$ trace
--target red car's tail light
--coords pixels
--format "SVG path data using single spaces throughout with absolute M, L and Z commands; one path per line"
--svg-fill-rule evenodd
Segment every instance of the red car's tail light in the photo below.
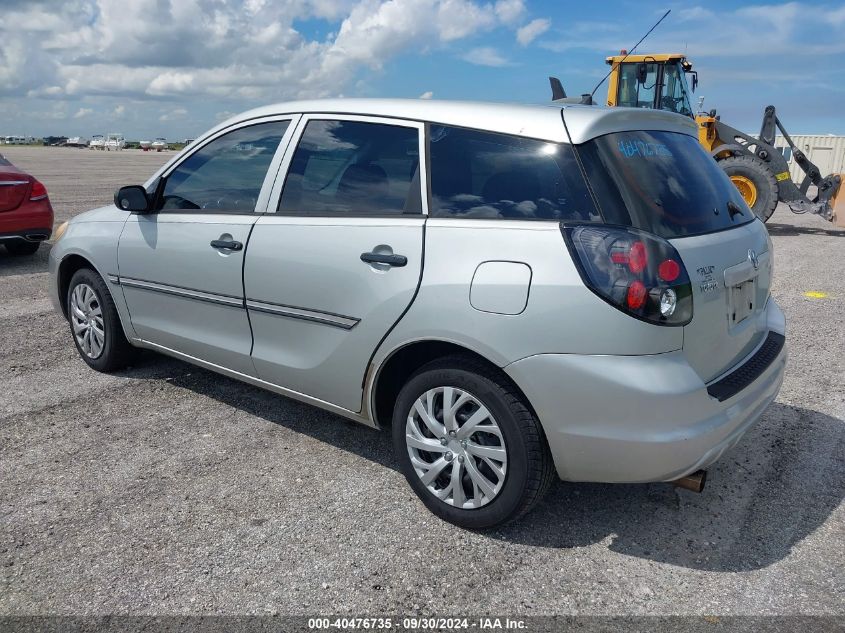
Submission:
M 38 180 L 33 178 L 32 181 L 32 186 L 30 196 L 30 201 L 34 201 L 41 200 L 47 198 L 48 194 L 45 186 Z
M 563 234 L 584 283 L 600 297 L 615 307 L 640 319 L 662 325 L 680 326 L 690 322 L 693 312 L 692 287 L 686 270 L 677 251 L 667 240 L 636 229 L 602 225 L 575 225 L 562 227 Z

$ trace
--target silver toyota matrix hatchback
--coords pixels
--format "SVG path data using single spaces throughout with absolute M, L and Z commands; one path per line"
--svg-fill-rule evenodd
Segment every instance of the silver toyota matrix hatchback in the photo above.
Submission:
M 396 457 L 411 486 L 432 513 L 461 526 L 480 529 L 518 518 L 539 502 L 552 480 L 607 482 L 681 482 L 693 488 L 703 486 L 703 470 L 734 446 L 778 394 L 786 361 L 784 316 L 770 295 L 773 261 L 769 236 L 723 172 L 698 144 L 691 120 L 668 112 L 584 106 L 526 106 L 408 100 L 329 100 L 280 104 L 249 111 L 205 133 L 142 185 L 122 187 L 112 205 L 79 215 L 62 227 L 50 255 L 52 301 L 67 320 L 80 357 L 97 371 L 111 371 L 128 364 L 134 348 L 152 349 L 375 427 L 392 426 Z

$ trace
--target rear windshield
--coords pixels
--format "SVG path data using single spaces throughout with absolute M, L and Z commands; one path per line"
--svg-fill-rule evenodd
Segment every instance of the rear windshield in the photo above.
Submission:
M 731 181 L 693 137 L 684 134 L 660 131 L 637 131 L 606 134 L 577 147 L 589 180 L 597 196 L 605 222 L 638 228 L 668 238 L 693 235 L 717 231 L 750 222 L 754 216 Z M 735 202 L 741 213 L 734 206 L 733 218 L 727 202 Z

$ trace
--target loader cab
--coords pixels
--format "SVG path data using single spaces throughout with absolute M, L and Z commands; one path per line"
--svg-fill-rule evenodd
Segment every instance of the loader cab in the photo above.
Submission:
M 665 110 L 678 113 L 693 118 L 692 100 L 687 75 L 691 75 L 693 91 L 697 84 L 697 75 L 683 55 L 676 54 L 656 55 L 626 55 L 623 50 L 621 55 L 607 58 L 606 62 L 612 66 L 608 91 L 607 105 Z

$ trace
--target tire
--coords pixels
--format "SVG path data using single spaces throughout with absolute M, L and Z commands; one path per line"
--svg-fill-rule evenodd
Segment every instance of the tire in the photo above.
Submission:
M 554 473 L 552 458 L 540 423 L 505 376 L 482 362 L 469 357 L 453 356 L 431 362 L 416 372 L 401 389 L 394 408 L 393 421 L 393 440 L 396 457 L 409 484 L 429 510 L 440 518 L 463 528 L 484 529 L 514 521 L 527 513 L 542 499 L 553 479 Z M 447 445 L 424 423 L 416 407 L 419 398 L 424 409 L 431 401 L 436 419 L 438 401 L 440 406 L 438 433 L 443 432 Z M 441 407 L 448 396 L 453 403 L 460 403 L 462 393 L 468 401 L 455 409 L 456 436 L 449 437 Z M 472 429 L 498 429 L 500 435 L 487 431 L 480 431 L 461 437 L 460 432 L 469 424 L 476 412 L 483 423 L 473 423 Z M 439 498 L 422 480 L 424 474 L 439 471 L 431 484 L 446 500 Z M 497 459 L 487 461 L 477 453 L 500 454 L 503 447 L 506 462 Z M 474 483 L 480 481 L 479 474 L 485 476 L 487 487 L 495 494 L 487 495 Z M 490 465 L 496 465 L 505 476 L 499 478 Z M 490 416 L 484 417 L 477 405 L 485 407 Z M 456 492 L 455 481 L 460 482 L 460 492 Z M 429 393 L 435 394 L 430 401 L 426 398 Z M 419 450 L 420 444 L 431 450 Z
M 13 256 L 27 256 L 36 253 L 40 246 L 40 242 L 32 242 L 21 240 L 12 240 L 5 243 L 5 247 L 8 253 Z
M 101 372 L 111 372 L 125 367 L 132 360 L 135 351 L 126 338 L 112 297 L 105 283 L 100 275 L 91 269 L 84 268 L 77 271 L 71 279 L 66 298 L 66 305 L 72 338 L 81 357 L 92 368 Z
M 764 162 L 753 156 L 742 155 L 740 156 L 732 156 L 718 161 L 718 165 L 733 181 L 756 216 L 765 222 L 773 215 L 778 203 L 778 186 L 777 181 Z M 749 189 L 753 189 L 753 201 L 748 200 Z

